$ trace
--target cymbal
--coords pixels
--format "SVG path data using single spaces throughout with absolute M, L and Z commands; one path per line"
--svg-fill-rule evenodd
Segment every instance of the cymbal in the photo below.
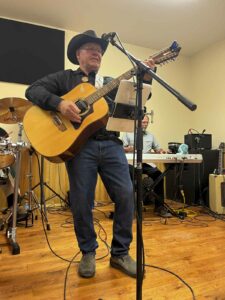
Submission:
M 11 124 L 15 124 L 23 121 L 23 118 L 26 112 L 32 105 L 29 101 L 21 98 L 11 97 L 7 98 L 0 99 L 0 123 Z

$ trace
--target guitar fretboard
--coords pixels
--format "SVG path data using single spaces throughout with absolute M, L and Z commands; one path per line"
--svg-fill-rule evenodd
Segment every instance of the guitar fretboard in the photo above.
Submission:
M 114 89 L 114 88 L 118 87 L 122 79 L 129 80 L 135 73 L 135 68 L 132 69 L 121 75 L 115 79 L 114 79 L 105 85 L 103 87 L 87 97 L 86 100 L 90 105 L 97 101 L 99 99 L 103 97 L 108 93 Z

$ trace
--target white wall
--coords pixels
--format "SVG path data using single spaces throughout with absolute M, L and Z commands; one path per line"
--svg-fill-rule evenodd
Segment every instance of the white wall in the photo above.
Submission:
M 224 127 L 225 119 L 225 40 L 223 40 L 202 51 L 191 58 L 190 68 L 191 72 L 191 84 L 193 97 L 197 100 L 198 108 L 193 120 L 194 127 L 200 131 L 205 128 L 207 133 L 211 133 L 213 138 L 213 147 L 217 148 L 221 142 L 225 142 L 225 125 Z

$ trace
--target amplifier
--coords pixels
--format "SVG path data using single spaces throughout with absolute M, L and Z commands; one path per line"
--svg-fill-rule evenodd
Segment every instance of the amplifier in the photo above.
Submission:
M 212 135 L 210 134 L 188 134 L 184 136 L 184 143 L 188 145 L 189 149 L 211 149 L 212 147 Z
M 216 213 L 220 214 L 224 214 L 225 212 L 225 176 L 223 175 L 218 175 L 210 174 L 209 177 L 209 205 L 210 209 Z

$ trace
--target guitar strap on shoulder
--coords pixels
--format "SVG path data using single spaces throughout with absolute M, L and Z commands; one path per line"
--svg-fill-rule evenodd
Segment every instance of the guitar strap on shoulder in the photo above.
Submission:
M 96 74 L 95 79 L 95 86 L 98 90 L 99 89 L 104 86 L 103 85 L 104 80 L 103 76 L 102 76 L 98 74 Z

